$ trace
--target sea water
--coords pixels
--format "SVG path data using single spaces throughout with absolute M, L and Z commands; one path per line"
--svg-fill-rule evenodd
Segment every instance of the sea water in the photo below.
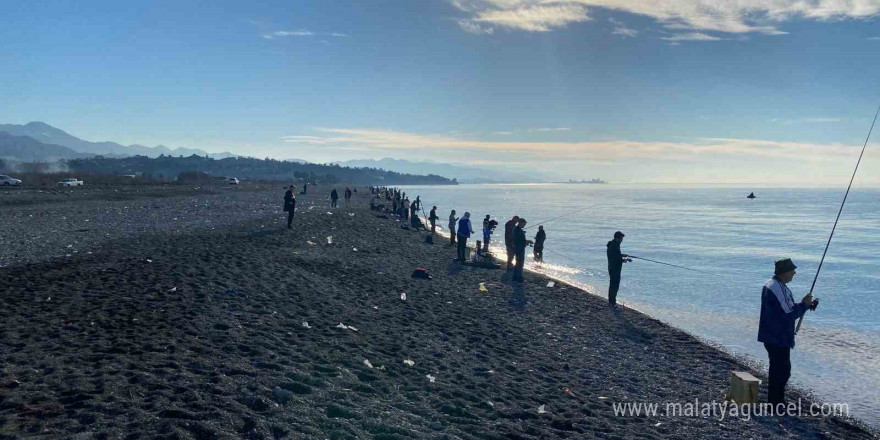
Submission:
M 491 243 L 499 247 L 503 241 L 503 224 L 515 214 L 528 219 L 527 235 L 532 240 L 540 222 L 562 216 L 544 225 L 547 235 L 543 264 L 539 268 L 530 259 L 526 266 L 586 287 L 592 292 L 604 295 L 608 285 L 605 246 L 617 229 L 626 234 L 621 252 L 709 272 L 705 274 L 637 260 L 624 266 L 618 301 L 695 335 L 720 344 L 735 354 L 766 362 L 764 346 L 756 341 L 762 284 L 773 275 L 774 261 L 788 256 L 798 265 L 797 274 L 789 285 L 797 302 L 808 292 L 846 188 L 790 188 L 662 186 L 599 184 L 541 184 L 537 185 L 491 185 L 417 186 L 404 188 L 411 200 L 420 195 L 426 213 L 436 204 L 439 226 L 446 226 L 451 208 L 460 215 L 469 210 L 476 234 L 471 240 L 482 239 L 481 222 L 487 213 L 500 222 Z M 808 312 L 792 355 L 792 384 L 813 390 L 823 402 L 848 404 L 851 415 L 880 427 L 880 228 L 880 190 L 855 187 L 849 197 L 813 294 L 821 301 L 817 312 Z M 745 197 L 754 190 L 756 199 Z

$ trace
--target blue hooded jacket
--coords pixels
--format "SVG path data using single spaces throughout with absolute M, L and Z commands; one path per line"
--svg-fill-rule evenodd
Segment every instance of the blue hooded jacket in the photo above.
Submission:
M 795 344 L 795 323 L 807 310 L 808 306 L 800 302 L 796 302 L 786 284 L 774 277 L 767 281 L 763 287 L 761 297 L 761 307 L 758 337 L 759 342 L 766 343 L 781 347 L 794 348 Z
M 469 218 L 462 217 L 459 221 L 458 226 L 457 234 L 461 236 L 469 238 L 472 232 L 471 222 Z

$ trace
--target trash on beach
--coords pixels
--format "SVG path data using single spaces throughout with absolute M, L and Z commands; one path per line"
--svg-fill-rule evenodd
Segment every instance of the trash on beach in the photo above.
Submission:
M 146 259 L 147 264 L 148 263 L 151 263 L 154 262 L 150 259 Z
M 350 326 L 348 326 L 342 323 L 340 323 L 335 327 L 337 328 L 351 330 L 357 332 L 358 330 L 357 328 Z
M 352 248 L 353 253 L 354 252 L 356 252 L 359 250 L 356 248 Z
M 333 237 L 331 236 L 329 236 L 326 238 L 328 246 L 333 244 Z
M 406 365 L 411 367 L 414 366 L 415 362 L 411 360 L 407 359 L 402 362 Z
M 567 387 L 562 387 L 562 391 L 571 396 L 574 397 L 574 393 Z
M 348 215 L 352 217 L 355 216 L 355 213 L 349 213 Z
M 489 401 L 485 402 L 491 407 L 494 408 L 494 406 L 495 406 L 493 402 Z
M 172 288 L 167 292 L 175 292 L 177 291 L 177 287 L 174 287 Z
M 317 244 L 309 240 L 308 242 L 307 240 L 307 244 L 313 246 L 314 246 Z
M 546 287 L 551 288 L 553 288 L 555 286 L 555 282 L 554 281 L 550 281 L 548 282 Z
M 373 368 L 373 366 L 370 362 L 369 360 L 365 359 L 363 362 L 365 366 L 371 369 Z
M 607 397 L 601 396 L 597 398 L 600 400 L 606 400 L 609 398 Z
M 404 301 L 408 298 L 407 297 L 406 292 L 402 292 L 400 296 L 400 299 Z
M 309 329 L 313 328 L 309 325 L 309 323 L 305 321 L 303 323 L 302 321 L 302 326 L 305 328 Z
M 482 282 L 480 283 L 479 284 L 479 290 L 480 292 L 489 293 L 489 291 L 485 285 L 486 284 Z
M 661 422 L 657 422 L 657 423 L 653 425 L 656 427 L 657 427 L 661 425 L 663 423 Z
M 380 308 L 377 306 L 373 306 L 373 309 L 377 310 Z
M 434 383 L 436 379 L 437 378 L 429 374 L 426 376 L 430 382 L 430 383 Z
M 428 269 L 422 268 L 416 268 L 411 275 L 412 278 L 423 279 L 429 279 L 429 280 L 433 279 L 433 278 L 427 270 Z
M 540 405 L 537 409 L 538 414 L 543 414 L 548 412 L 545 409 L 545 405 Z
M 328 211 L 329 212 L 325 212 L 327 213 L 325 214 L 332 215 L 332 212 Z

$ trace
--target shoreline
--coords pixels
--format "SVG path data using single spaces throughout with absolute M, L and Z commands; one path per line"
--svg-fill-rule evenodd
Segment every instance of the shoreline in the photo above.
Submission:
M 873 438 L 877 435 L 844 419 L 764 419 L 719 421 L 699 418 L 615 417 L 612 402 L 720 400 L 731 369 L 748 369 L 742 362 L 676 328 L 629 308 L 613 316 L 599 296 L 567 283 L 546 289 L 550 277 L 528 271 L 521 289 L 504 282 L 501 271 L 451 265 L 452 247 L 423 244 L 424 233 L 408 231 L 364 208 L 370 197 L 362 189 L 355 199 L 356 209 L 326 209 L 323 187 L 302 198 L 292 232 L 284 229 L 278 188 L 240 198 L 233 207 L 248 201 L 266 206 L 213 229 L 202 225 L 172 233 L 158 227 L 105 241 L 93 252 L 0 268 L 0 275 L 13 280 L 2 296 L 0 346 L 10 354 L 0 373 L 0 438 L 65 438 L 76 433 L 88 438 L 113 438 L 138 432 L 145 437 L 214 438 L 480 438 L 675 438 L 738 437 Z M 210 198 L 183 196 L 151 200 L 143 209 L 181 211 L 198 203 L 225 203 L 223 194 Z M 82 210 L 98 212 L 122 202 L 82 201 Z M 426 267 L 434 280 L 411 279 L 414 267 Z M 134 215 L 131 233 L 139 232 L 147 217 Z M 477 290 L 482 281 L 489 293 Z

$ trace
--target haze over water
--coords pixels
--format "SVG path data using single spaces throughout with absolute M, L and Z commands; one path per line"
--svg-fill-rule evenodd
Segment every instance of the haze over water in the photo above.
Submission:
M 503 223 L 515 214 L 526 217 L 531 225 L 584 208 L 581 212 L 546 223 L 545 263 L 540 271 L 589 288 L 591 292 L 606 296 L 608 279 L 605 246 L 617 229 L 626 233 L 622 252 L 713 273 L 709 275 L 637 260 L 624 266 L 619 301 L 695 335 L 720 344 L 733 353 L 766 362 L 766 351 L 756 339 L 762 284 L 772 276 L 774 260 L 790 256 L 798 266 L 798 273 L 790 286 L 797 301 L 808 291 L 846 188 L 780 188 L 549 184 L 535 185 L 464 185 L 445 187 L 405 187 L 411 199 L 420 194 L 426 213 L 432 205 L 438 206 L 439 225 L 445 226 L 451 208 L 460 215 L 469 210 L 477 230 L 486 213 Z M 817 313 L 808 313 L 792 354 L 792 383 L 815 391 L 823 402 L 848 403 L 852 415 L 880 427 L 880 368 L 880 293 L 880 259 L 874 251 L 880 244 L 880 190 L 853 188 L 813 294 L 821 300 Z M 504 228 L 500 225 L 493 238 L 493 245 L 502 245 Z M 753 201 L 745 198 L 751 190 L 758 196 Z M 526 233 L 532 239 L 537 229 L 531 226 Z M 487 276 L 500 276 L 500 272 L 487 272 Z M 526 267 L 537 269 L 530 260 Z

